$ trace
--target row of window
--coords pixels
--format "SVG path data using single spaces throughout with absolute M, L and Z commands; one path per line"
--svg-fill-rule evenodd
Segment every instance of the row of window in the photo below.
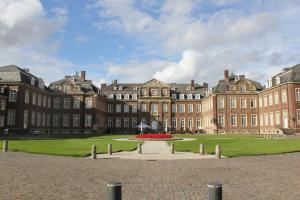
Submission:
M 63 108 L 66 109 L 70 109 L 71 107 L 71 99 L 69 98 L 64 98 L 63 101 Z M 61 108 L 60 101 L 61 103 L 61 98 L 54 98 L 53 106 L 55 109 L 59 109 Z M 85 108 L 87 109 L 91 109 L 92 107 L 92 98 L 85 98 Z M 73 108 L 76 109 L 80 109 L 80 100 L 79 98 L 75 98 L 73 101 Z
M 281 125 L 281 120 L 282 120 L 283 124 L 283 128 L 288 128 L 288 114 L 287 110 L 283 110 L 282 113 L 282 117 L 281 119 L 281 114 L 280 111 L 271 112 L 267 113 L 268 112 L 260 114 L 260 125 L 263 126 L 272 126 L 276 125 L 277 126 Z M 297 113 L 297 123 L 298 121 L 298 111 Z M 299 119 L 300 121 L 300 118 Z
M 229 107 L 232 108 L 237 108 L 237 99 L 235 98 L 230 98 L 229 101 Z M 247 100 L 246 98 L 240 98 L 240 108 L 246 108 L 248 107 Z M 257 106 L 257 102 L 256 98 L 251 98 L 250 101 L 250 108 L 256 108 Z M 218 101 L 217 106 L 218 104 L 218 108 L 224 108 L 225 104 L 224 102 L 224 98 L 219 98 Z
M 240 125 L 243 127 L 247 126 L 247 114 L 241 114 L 239 119 L 240 121 Z M 225 127 L 225 115 L 223 114 L 219 114 L 218 117 L 218 126 Z M 237 126 L 237 119 L 238 115 L 236 114 L 231 114 L 230 117 L 230 125 L 233 126 Z M 257 126 L 257 115 L 255 114 L 251 114 L 250 121 L 250 125 L 253 126 Z
M 137 100 L 137 94 L 131 94 L 133 95 L 128 94 L 122 95 L 124 94 L 109 94 L 108 97 L 108 99 L 125 100 Z M 199 94 L 186 94 L 188 95 L 182 94 L 172 94 L 172 99 L 175 100 L 179 99 L 180 100 L 186 100 L 184 99 L 191 100 L 195 99 L 199 100 L 201 99 L 201 95 Z M 153 95 L 156 96 L 158 95 Z
M 279 104 L 279 94 L 278 92 L 274 92 L 267 95 L 262 96 L 264 97 L 259 97 L 259 107 L 265 107 Z M 286 90 L 282 90 L 281 93 L 281 101 L 282 103 L 286 103 L 287 101 L 287 92 Z M 300 102 L 300 89 L 296 89 L 296 101 L 298 98 Z

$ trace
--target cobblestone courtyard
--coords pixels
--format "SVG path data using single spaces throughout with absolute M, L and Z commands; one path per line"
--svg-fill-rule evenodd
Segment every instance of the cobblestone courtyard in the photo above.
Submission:
M 98 199 L 106 199 L 106 183 L 111 180 L 117 180 L 123 182 L 123 199 L 133 200 L 154 199 L 182 200 L 187 199 L 207 199 L 206 183 L 217 180 L 223 184 L 224 198 L 229 200 L 238 199 L 300 199 L 300 153 L 296 153 L 270 156 L 245 157 L 217 160 L 213 159 L 195 160 L 150 161 L 140 160 L 108 159 L 93 160 L 86 158 L 63 157 L 10 152 L 8 153 L 0 153 L 0 199 Z

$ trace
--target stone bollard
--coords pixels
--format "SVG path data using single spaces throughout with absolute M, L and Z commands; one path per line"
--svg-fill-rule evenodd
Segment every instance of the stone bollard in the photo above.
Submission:
M 137 146 L 138 154 L 142 154 L 142 144 L 140 142 Z
M 216 183 L 211 183 L 207 185 L 208 189 L 208 200 L 222 200 L 222 184 Z
M 93 159 L 97 159 L 96 146 L 97 145 L 92 145 L 91 154 L 91 158 Z
M 174 154 L 174 143 L 171 143 L 171 154 Z
M 215 149 L 215 153 L 216 159 L 221 159 L 221 148 L 219 144 L 217 145 L 216 145 Z
M 199 151 L 200 155 L 204 155 L 204 144 L 200 144 L 199 149 Z
M 122 184 L 119 182 L 111 182 L 107 184 L 107 199 L 110 200 L 121 200 L 122 198 Z
M 108 155 L 112 155 L 112 144 L 108 144 Z
M 8 142 L 9 141 L 5 140 L 3 142 L 3 152 L 7 152 L 8 150 Z

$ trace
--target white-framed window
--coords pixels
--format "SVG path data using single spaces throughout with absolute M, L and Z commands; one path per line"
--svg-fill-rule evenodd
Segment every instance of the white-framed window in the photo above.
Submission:
M 115 95 L 113 94 L 109 94 L 108 96 L 108 100 L 109 99 L 113 100 Z
M 247 115 L 246 114 L 242 114 L 241 117 L 241 126 L 244 126 L 242 127 L 247 126 Z
M 92 98 L 86 98 L 85 101 L 85 108 L 87 109 L 91 109 L 92 107 Z
M 63 90 L 65 93 L 69 93 L 70 91 L 70 85 L 63 85 Z
M 270 126 L 274 126 L 274 117 L 273 112 L 270 112 L 269 115 L 269 120 Z
M 184 113 L 185 111 L 185 104 L 179 104 L 179 111 L 180 113 Z
M 184 117 L 180 117 L 180 126 L 181 128 L 185 128 L 185 118 Z
M 286 103 L 287 101 L 287 91 L 286 90 L 282 90 L 281 93 L 282 99 L 282 103 Z
M 177 108 L 176 104 L 172 104 L 172 113 L 176 113 L 177 112 Z
M 163 112 L 166 113 L 168 112 L 168 105 L 169 104 L 165 103 L 163 105 Z
M 48 97 L 48 108 L 51 108 L 51 97 Z
M 274 95 L 274 104 L 277 105 L 278 103 L 279 96 L 278 98 L 278 92 L 275 92 Z
M 192 100 L 193 98 L 193 94 L 188 94 L 187 97 L 187 99 Z
M 236 98 L 230 98 L 230 108 L 236 108 Z
M 241 93 L 246 92 L 246 85 L 240 85 L 239 88 L 240 86 L 240 91 Z
M 113 113 L 113 104 L 108 104 L 108 113 Z
M 47 96 L 43 95 L 43 107 L 46 107 L 47 105 Z
M 128 117 L 124 117 L 123 123 L 124 123 L 123 127 L 125 128 L 129 128 L 129 118 Z
M 225 118 L 224 114 L 219 114 L 218 117 L 218 122 L 219 126 L 224 127 L 225 125 Z
M 232 114 L 231 116 L 230 114 L 231 126 L 236 126 L 237 124 L 237 116 L 235 114 Z
M 268 105 L 268 99 L 266 94 L 264 97 L 264 107 L 267 107 Z
M 273 105 L 273 94 L 271 92 L 269 95 L 269 104 L 270 106 Z
M 16 114 L 16 110 L 8 110 L 7 113 L 7 125 L 15 125 Z
M 300 88 L 296 88 L 295 91 L 295 93 L 296 101 L 300 101 Z
M 88 114 L 85 114 L 85 127 L 92 127 L 92 115 Z
M 218 98 L 218 108 L 224 108 L 224 98 Z
M 9 102 L 16 102 L 17 100 L 17 90 L 13 89 L 10 89 L 9 92 Z
M 42 95 L 40 94 L 38 94 L 38 106 L 42 106 Z
M 280 83 L 280 77 L 278 75 L 276 78 L 276 85 L 279 85 Z
M 132 113 L 137 113 L 137 104 L 133 104 L 132 107 Z
M 298 109 L 296 110 L 297 120 L 297 125 L 299 125 L 300 123 L 300 109 Z
M 133 94 L 132 96 L 132 100 L 137 100 L 137 94 Z
M 129 113 L 129 105 L 128 104 L 124 104 L 124 113 Z
M 60 98 L 54 98 L 54 107 L 55 109 L 59 109 L 60 107 Z
M 141 105 L 141 111 L 143 112 L 147 112 L 147 104 L 143 103 Z
M 177 118 L 173 117 L 171 121 L 171 126 L 174 128 L 178 127 L 177 126 Z
M 31 113 L 31 125 L 34 126 L 35 126 L 36 122 L 36 113 L 37 112 L 33 111 Z
M 247 108 L 247 102 L 246 98 L 241 98 L 240 101 L 240 107 L 243 108 Z
M 124 97 L 125 100 L 129 100 L 130 99 L 130 95 L 129 94 L 125 94 Z
M 188 104 L 188 111 L 189 113 L 193 113 L 193 104 Z
M 179 97 L 180 100 L 184 100 L 185 99 L 185 95 L 184 94 L 180 94 Z
M 37 98 L 37 94 L 38 93 L 34 92 L 32 94 L 32 104 L 35 105 L 36 105 Z
M 73 105 L 74 109 L 80 109 L 80 99 L 79 98 L 75 98 L 73 102 Z
M 38 112 L 37 113 L 36 125 L 39 127 L 41 124 L 41 114 L 42 113 Z
M 132 128 L 135 128 L 137 125 L 137 118 L 136 117 L 132 117 Z
M 25 94 L 24 101 L 27 105 L 28 104 L 30 103 L 30 91 L 29 90 L 25 90 Z
M 64 114 L 63 117 L 63 126 L 65 127 L 69 127 L 69 120 L 70 122 L 69 114 Z
M 281 112 L 277 111 L 275 113 L 275 123 L 276 125 L 280 125 L 280 113 Z
M 113 128 L 113 117 L 108 117 L 108 126 L 109 128 Z
M 259 107 L 262 107 L 263 105 L 262 101 L 262 97 L 259 97 Z
M 201 104 L 196 104 L 196 112 L 199 113 L 201 112 Z
M 2 129 L 5 125 L 5 117 L 4 116 L 0 116 L 0 126 Z
M 200 100 L 201 99 L 201 95 L 200 94 L 196 94 L 195 97 L 195 99 Z
M 121 113 L 121 104 L 116 104 L 116 111 L 117 113 Z
M 156 104 L 151 104 L 151 113 L 153 114 L 157 114 L 158 112 L 158 105 Z
M 65 109 L 69 109 L 70 107 L 70 98 L 64 98 L 64 107 Z
M 260 114 L 260 126 L 263 126 L 264 124 L 264 118 L 263 114 Z
M 256 98 L 251 98 L 250 101 L 250 108 L 255 108 L 257 107 L 256 103 L 257 105 L 256 101 L 257 102 Z
M 116 127 L 119 128 L 121 127 L 121 118 L 120 117 L 116 117 Z
M 53 126 L 55 127 L 59 127 L 60 122 L 59 119 L 59 114 L 53 114 Z
M 80 114 L 73 114 L 73 127 L 80 127 Z
M 202 128 L 202 124 L 201 119 L 200 117 L 196 117 L 196 127 L 198 130 Z
M 251 114 L 251 126 L 257 126 L 257 115 L 255 114 Z
M 177 94 L 172 94 L 172 99 L 175 100 L 177 99 Z
M 188 117 L 188 127 L 191 131 L 193 128 L 193 118 L 192 117 Z
M 0 110 L 6 110 L 6 100 L 5 99 L 1 99 Z
M 268 113 L 264 113 L 264 125 L 267 126 L 269 125 L 269 120 Z
M 283 110 L 282 113 L 283 128 L 288 128 L 289 127 L 288 116 L 288 111 L 287 110 Z

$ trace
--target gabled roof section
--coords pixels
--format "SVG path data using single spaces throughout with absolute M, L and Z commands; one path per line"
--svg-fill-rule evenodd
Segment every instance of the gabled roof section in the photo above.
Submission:
M 169 85 L 165 83 L 154 78 L 150 80 L 143 84 L 142 87 L 169 87 Z

